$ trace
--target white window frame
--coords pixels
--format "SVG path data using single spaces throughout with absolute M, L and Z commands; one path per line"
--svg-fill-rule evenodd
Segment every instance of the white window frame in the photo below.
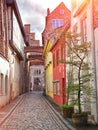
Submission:
M 52 19 L 52 27 L 53 29 L 63 26 L 63 19 Z

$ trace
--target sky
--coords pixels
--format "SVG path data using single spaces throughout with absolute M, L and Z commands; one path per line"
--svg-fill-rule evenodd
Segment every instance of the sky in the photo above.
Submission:
M 17 2 L 20 13 L 22 20 L 23 24 L 31 24 L 31 32 L 35 32 L 35 38 L 36 40 L 40 40 L 40 44 L 42 44 L 41 41 L 42 43 L 41 37 L 41 33 L 43 32 L 45 25 L 45 18 L 47 14 L 47 8 L 51 9 L 50 10 L 51 13 L 61 2 L 65 2 L 64 3 L 70 10 L 70 0 L 16 0 Z

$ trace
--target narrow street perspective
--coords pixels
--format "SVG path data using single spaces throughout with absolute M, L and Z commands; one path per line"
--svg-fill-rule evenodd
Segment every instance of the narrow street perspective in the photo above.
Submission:
M 0 130 L 68 130 L 68 128 L 62 123 L 58 117 L 53 111 L 47 102 L 45 98 L 42 93 L 43 92 L 30 92 L 32 93 L 27 93 L 20 102 L 12 113 L 2 125 L 1 124 Z
M 98 0 L 0 0 L 0 130 L 98 130 Z

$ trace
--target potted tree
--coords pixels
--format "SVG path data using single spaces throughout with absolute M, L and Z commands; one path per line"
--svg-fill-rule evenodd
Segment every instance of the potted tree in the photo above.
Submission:
M 90 87 L 90 83 L 92 75 L 91 70 L 89 59 L 89 55 L 91 46 L 91 43 L 89 42 L 85 42 L 81 43 L 80 34 L 73 34 L 69 32 L 67 32 L 65 38 L 66 36 L 66 44 L 69 55 L 68 56 L 66 64 L 73 68 L 73 80 L 74 82 L 72 86 L 73 86 L 74 92 L 73 90 L 74 99 L 73 101 L 75 105 L 76 105 L 78 109 L 77 108 L 77 113 L 74 113 L 72 117 L 73 123 L 77 125 L 80 125 L 87 124 L 87 113 L 82 111 L 82 109 L 83 105 L 89 102 L 90 102 L 90 98 L 92 94 L 92 88 Z

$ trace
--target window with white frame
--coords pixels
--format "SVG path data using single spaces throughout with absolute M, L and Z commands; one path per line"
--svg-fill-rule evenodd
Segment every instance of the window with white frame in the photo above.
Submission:
M 39 75 L 41 75 L 41 70 L 39 70 Z
M 63 60 L 64 62 L 65 56 L 65 46 L 63 44 L 61 47 L 61 60 Z
M 63 19 L 52 19 L 52 28 L 57 28 L 63 26 Z
M 56 62 L 55 57 L 55 52 L 53 55 L 53 67 L 55 67 L 55 60 Z
M 87 17 L 85 15 L 81 20 L 81 26 L 82 38 L 82 42 L 86 42 L 87 40 Z
M 57 81 L 53 83 L 54 89 L 54 95 L 60 95 L 60 83 L 61 82 Z
M 36 70 L 34 68 L 34 75 L 36 75 Z
M 8 90 L 8 76 L 6 74 L 5 79 L 5 94 L 7 94 Z
M 54 95 L 56 95 L 56 84 L 55 83 L 53 84 L 54 90 Z
M 60 95 L 60 82 L 57 82 L 57 95 Z
M 23 47 L 24 49 L 24 38 L 19 25 L 17 18 L 14 11 L 13 12 L 13 42 L 15 45 L 20 51 L 24 56 L 24 52 L 22 51 L 24 51 Z
M 4 82 L 4 76 L 1 72 L 0 77 L 0 94 L 2 95 L 3 94 Z
M 77 30 L 78 28 L 76 23 L 73 27 L 73 32 L 76 33 L 77 33 Z
M 56 65 L 59 65 L 59 61 L 58 63 L 59 57 L 59 48 L 56 52 Z

